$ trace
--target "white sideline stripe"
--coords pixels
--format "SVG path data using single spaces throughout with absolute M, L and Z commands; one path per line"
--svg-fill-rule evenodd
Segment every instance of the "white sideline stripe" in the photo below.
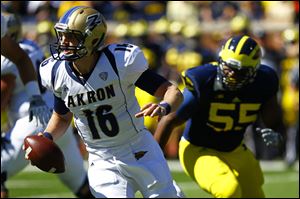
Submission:
M 41 188 L 51 188 L 53 185 L 47 183 L 47 182 L 46 178 L 45 180 L 11 180 L 7 182 L 8 187 L 21 188 L 28 188 L 32 187 Z M 265 176 L 265 183 L 263 184 L 273 184 L 287 182 L 285 183 L 292 182 L 297 182 L 299 181 L 299 177 L 296 173 L 292 173 L 290 174 L 285 174 L 284 177 L 284 179 L 282 175 L 278 176 Z M 195 182 L 191 181 L 187 182 L 177 182 L 179 186 L 183 189 L 192 189 L 199 188 L 197 184 Z
M 282 160 L 274 160 L 270 161 L 260 161 L 260 165 L 261 165 L 263 171 L 282 171 L 286 169 L 287 168 L 286 163 Z M 183 170 L 180 164 L 179 160 L 168 160 L 168 163 L 170 170 L 175 171 L 183 171 Z M 38 168 L 29 164 L 23 171 L 27 172 L 40 171 Z M 299 171 L 299 161 L 297 161 L 294 166 L 293 169 L 296 169 L 294 170 Z M 88 164 L 86 160 L 85 163 L 85 168 L 89 167 L 88 166 Z
M 58 194 L 48 194 L 38 195 L 24 196 L 20 196 L 17 198 L 76 198 L 69 195 L 71 194 L 67 192 L 62 192 Z

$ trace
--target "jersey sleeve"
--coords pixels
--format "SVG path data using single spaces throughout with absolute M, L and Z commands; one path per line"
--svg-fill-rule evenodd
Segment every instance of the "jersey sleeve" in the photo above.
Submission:
M 56 61 L 54 61 L 51 57 L 45 60 L 40 64 L 39 71 L 40 78 L 42 86 L 48 89 L 54 93 L 55 94 L 53 82 L 53 75 L 56 75 L 54 74 L 53 73 L 53 69 L 55 66 Z
M 258 76 L 257 80 L 261 85 L 260 91 L 261 89 L 261 94 L 266 101 L 273 96 L 276 95 L 279 89 L 279 80 L 278 76 L 276 72 L 273 68 L 270 67 L 265 65 L 261 65 L 261 66 L 259 69 L 257 76 Z
M 18 70 L 15 64 L 8 59 L 3 56 L 1 56 L 1 75 L 11 74 L 17 77 L 19 74 Z
M 115 57 L 118 68 L 121 72 L 120 74 L 120 78 L 134 84 L 141 75 L 142 73 L 148 69 L 148 63 L 145 57 L 143 52 L 138 46 L 131 44 L 116 44 L 111 50 Z
M 181 73 L 182 80 L 184 84 L 186 89 L 190 91 L 192 93 L 199 98 L 200 98 L 200 90 L 199 85 L 197 81 L 196 77 L 191 70 L 186 70 Z
M 192 92 L 196 97 L 200 98 L 200 92 L 207 90 L 207 88 L 211 82 L 215 77 L 217 68 L 214 65 L 210 63 L 208 64 L 201 65 L 191 68 L 190 68 L 182 72 L 181 76 L 184 84 L 186 88 Z

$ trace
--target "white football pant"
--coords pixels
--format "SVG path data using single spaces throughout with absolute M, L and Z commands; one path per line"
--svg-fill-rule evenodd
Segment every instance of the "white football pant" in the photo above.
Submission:
M 89 154 L 89 163 L 88 176 L 92 194 L 97 198 L 131 198 L 135 197 L 135 194 L 138 190 L 146 198 L 162 197 L 171 198 L 183 197 L 183 194 L 172 178 L 169 168 L 159 145 L 154 139 L 151 133 L 145 130 L 138 134 L 127 143 L 123 145 L 109 148 L 103 148 Z

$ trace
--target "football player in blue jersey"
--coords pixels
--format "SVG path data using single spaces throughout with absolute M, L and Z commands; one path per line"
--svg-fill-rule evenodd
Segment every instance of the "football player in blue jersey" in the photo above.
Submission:
M 162 119 L 159 123 L 154 136 L 161 146 L 165 145 L 173 128 L 187 121 L 183 135 L 179 143 L 179 156 L 180 162 L 186 174 L 196 181 L 201 188 L 215 197 L 227 198 L 232 197 L 236 198 L 241 197 L 265 197 L 262 187 L 264 180 L 263 175 L 258 161 L 244 143 L 243 138 L 246 128 L 261 117 L 267 128 L 262 127 L 257 130 L 262 136 L 268 146 L 278 146 L 281 142 L 281 135 L 270 128 L 276 129 L 280 121 L 276 94 L 279 86 L 277 74 L 272 68 L 260 64 L 261 56 L 261 49 L 255 40 L 245 35 L 229 38 L 219 53 L 219 62 L 206 64 L 189 69 L 183 72 L 183 80 L 185 84 L 184 95 L 184 101 L 176 112 L 170 114 Z
M 86 146 L 89 156 L 89 165 L 88 174 L 91 192 L 96 197 L 110 197 L 114 198 L 125 197 L 133 198 L 138 190 L 145 197 L 182 197 L 182 192 L 173 180 L 166 161 L 160 148 L 150 132 L 145 128 L 143 116 L 157 117 L 158 119 L 172 112 L 176 111 L 183 99 L 183 95 L 177 87 L 162 77 L 148 69 L 148 64 L 141 49 L 133 44 L 112 44 L 104 45 L 107 27 L 105 20 L 100 12 L 90 7 L 78 6 L 67 11 L 54 26 L 58 40 L 56 44 L 50 46 L 52 56 L 40 64 L 41 83 L 53 92 L 55 100 L 53 114 L 43 135 L 49 138 L 53 137 L 55 142 L 65 132 L 74 115 L 74 123 Z M 139 87 L 160 99 L 160 103 L 151 103 L 146 105 L 141 109 L 135 96 L 135 87 Z

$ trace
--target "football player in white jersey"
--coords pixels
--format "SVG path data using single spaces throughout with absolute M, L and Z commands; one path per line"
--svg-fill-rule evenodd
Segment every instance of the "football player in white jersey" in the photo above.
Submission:
M 57 35 L 57 43 L 50 46 L 52 56 L 44 61 L 40 67 L 42 85 L 52 90 L 55 98 L 53 114 L 43 134 L 46 137 L 52 137 L 56 140 L 63 135 L 74 115 L 75 125 L 86 146 L 89 156 L 89 166 L 88 173 L 91 192 L 97 198 L 107 197 L 116 198 L 126 197 L 133 198 L 138 190 L 145 197 L 182 197 L 180 189 L 172 179 L 167 163 L 159 146 L 145 126 L 143 116 L 147 116 L 160 118 L 169 113 L 175 111 L 182 101 L 183 97 L 179 89 L 164 78 L 148 70 L 148 64 L 141 49 L 137 46 L 132 44 L 111 44 L 104 47 L 104 40 L 107 28 L 105 20 L 99 11 L 89 7 L 73 7 L 65 13 L 54 27 Z M 162 100 L 159 104 L 151 103 L 141 109 L 134 94 L 136 86 Z
M 20 48 L 18 44 L 8 36 L 6 35 L 7 29 L 7 21 L 5 17 L 5 12 L 1 12 L 1 54 L 11 60 L 17 67 L 20 73 L 21 79 L 25 86 L 24 87 L 27 93 L 30 97 L 30 101 L 29 114 L 30 112 L 29 122 L 33 121 L 33 116 L 39 119 L 34 121 L 41 123 L 45 125 L 49 119 L 51 115 L 50 109 L 43 100 L 39 89 L 36 75 L 33 64 L 28 56 L 25 51 Z M 35 124 L 38 125 L 38 123 Z
M 8 116 L 8 121 L 11 127 L 9 131 L 5 135 L 1 143 L 1 193 L 7 192 L 5 185 L 5 179 L 11 177 L 21 171 L 24 167 L 28 165 L 29 161 L 24 158 L 25 153 L 22 149 L 23 141 L 26 136 L 38 133 L 46 127 L 40 124 L 37 127 L 34 122 L 37 118 L 33 118 L 33 122 L 28 122 L 29 112 L 28 113 L 29 103 L 29 97 L 26 92 L 15 64 L 3 56 L 1 56 L 1 85 L 9 85 L 6 90 L 1 86 L 1 98 L 3 95 L 5 100 L 1 100 L 1 107 L 6 108 Z M 92 196 L 89 190 L 87 172 L 84 166 L 84 162 L 77 145 L 77 142 L 70 126 L 65 134 L 57 143 L 63 151 L 66 161 L 66 172 L 57 175 L 62 182 L 77 196 L 87 198 Z M 7 35 L 19 43 L 20 47 L 27 53 L 32 61 L 35 65 L 37 71 L 40 64 L 44 59 L 44 54 L 39 46 L 35 42 L 25 39 L 21 40 L 21 23 L 14 14 L 7 15 L 8 25 Z M 53 105 L 53 97 L 52 93 L 44 88 L 40 87 L 42 92 L 42 97 L 49 107 Z

